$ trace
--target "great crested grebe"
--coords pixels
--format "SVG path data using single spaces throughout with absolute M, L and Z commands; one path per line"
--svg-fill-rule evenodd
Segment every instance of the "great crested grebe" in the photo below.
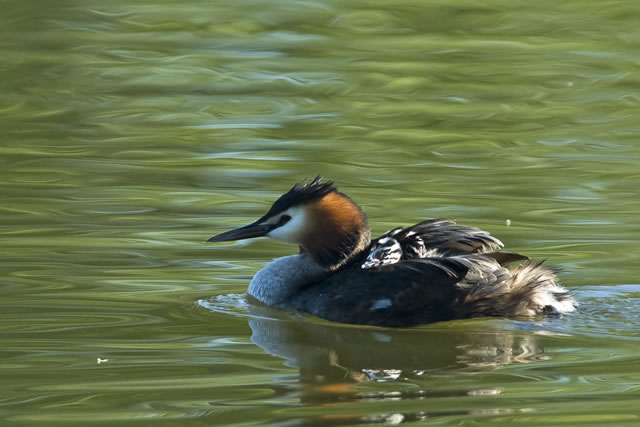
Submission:
M 481 229 L 458 225 L 448 220 L 427 220 L 410 227 L 393 229 L 371 243 L 367 217 L 357 204 L 336 189 L 332 182 L 321 182 L 321 176 L 308 183 L 296 185 L 276 200 L 265 215 L 253 223 L 212 237 L 208 242 L 223 242 L 264 236 L 280 241 L 299 245 L 300 253 L 275 259 L 258 271 L 249 284 L 248 294 L 265 304 L 281 308 L 292 308 L 329 320 L 345 323 L 397 327 L 411 326 L 439 321 L 480 316 L 526 316 L 567 313 L 575 310 L 577 305 L 571 294 L 559 285 L 554 272 L 538 263 L 528 262 L 509 270 L 506 264 L 529 259 L 519 254 L 494 251 L 503 246 L 500 241 Z

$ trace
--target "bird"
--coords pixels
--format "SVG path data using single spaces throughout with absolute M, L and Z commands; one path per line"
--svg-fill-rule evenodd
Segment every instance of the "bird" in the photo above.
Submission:
M 559 315 L 575 311 L 579 307 L 572 293 L 560 285 L 554 270 L 519 254 L 499 250 L 504 244 L 489 233 L 474 227 L 459 225 L 449 219 L 429 219 L 408 227 L 397 227 L 372 241 L 367 215 L 349 196 L 338 191 L 334 183 L 318 176 L 309 182 L 298 183 L 276 200 L 264 215 L 251 224 L 213 236 L 206 242 L 225 242 L 261 237 L 298 245 L 299 253 L 274 259 L 257 272 L 249 283 L 247 293 L 250 298 L 268 306 L 302 312 L 333 322 L 384 327 L 410 327 L 443 321 L 476 317 L 533 317 L 541 315 Z
M 486 232 L 474 227 L 461 226 L 452 221 L 444 219 L 434 219 L 421 222 L 410 227 L 397 227 L 388 231 L 371 243 L 367 257 L 361 268 L 367 268 L 394 263 L 402 259 L 411 259 L 459 254 L 477 252 L 483 250 L 498 249 L 503 246 L 502 242 Z

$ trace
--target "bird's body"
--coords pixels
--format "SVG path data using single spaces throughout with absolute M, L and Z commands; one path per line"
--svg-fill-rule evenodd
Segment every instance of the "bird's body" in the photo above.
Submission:
M 277 200 L 265 215 L 253 224 L 215 236 L 208 241 L 226 241 L 262 236 L 300 245 L 300 253 L 273 260 L 256 274 L 249 285 L 248 294 L 267 305 L 283 308 L 292 308 L 329 320 L 345 323 L 400 327 L 475 316 L 532 316 L 545 313 L 565 313 L 575 310 L 576 304 L 570 293 L 558 285 L 555 273 L 538 263 L 528 263 L 509 269 L 507 263 L 529 259 L 517 254 L 495 251 L 503 244 L 488 233 L 473 227 L 460 226 L 449 220 L 428 220 L 406 228 L 395 228 L 371 243 L 369 228 L 365 214 L 348 196 L 338 192 L 332 184 L 316 178 L 309 184 L 295 186 Z

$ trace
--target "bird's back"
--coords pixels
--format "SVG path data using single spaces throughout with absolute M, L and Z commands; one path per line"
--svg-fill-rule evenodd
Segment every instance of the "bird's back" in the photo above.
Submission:
M 531 316 L 543 313 L 562 313 L 574 310 L 575 303 L 570 294 L 556 283 L 556 275 L 543 265 L 529 263 L 510 270 L 500 263 L 501 253 L 488 253 L 408 260 L 364 270 L 355 262 L 323 280 L 301 290 L 290 303 L 294 308 L 328 320 L 347 323 L 382 326 L 405 327 L 452 319 L 482 316 Z

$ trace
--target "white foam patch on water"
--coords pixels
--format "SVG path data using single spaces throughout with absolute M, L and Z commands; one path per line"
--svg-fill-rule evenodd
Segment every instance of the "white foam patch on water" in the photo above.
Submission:
M 263 305 L 261 303 L 248 300 L 246 294 L 229 294 L 225 295 L 218 295 L 205 299 L 196 300 L 195 304 L 209 311 L 216 313 L 221 313 L 239 317 L 243 317 L 253 319 L 263 319 L 280 320 L 284 318 L 290 317 L 287 312 Z

